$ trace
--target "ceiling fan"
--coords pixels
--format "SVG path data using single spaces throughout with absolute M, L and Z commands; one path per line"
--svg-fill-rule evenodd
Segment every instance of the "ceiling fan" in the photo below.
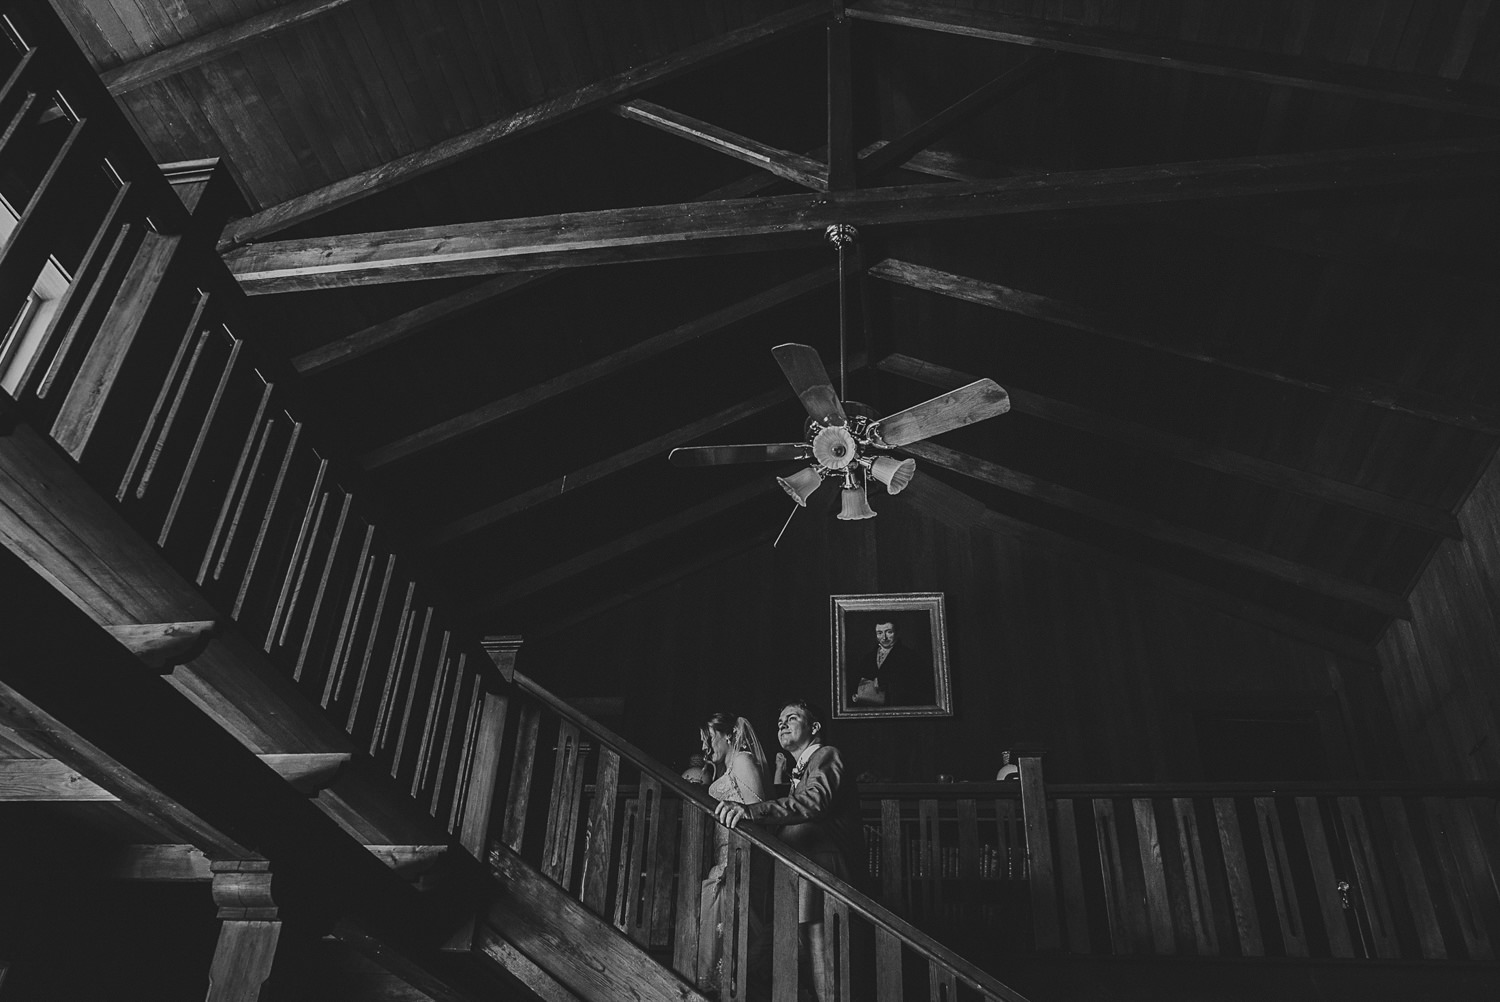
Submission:
M 690 467 L 759 462 L 811 461 L 809 466 L 776 481 L 802 507 L 827 477 L 842 480 L 841 521 L 874 517 L 866 495 L 869 477 L 883 484 L 891 495 L 898 493 L 910 483 L 916 467 L 915 459 L 896 459 L 888 451 L 1007 412 L 1010 406 L 1007 392 L 992 380 L 984 378 L 881 419 L 870 408 L 855 401 L 840 400 L 817 351 L 808 345 L 789 343 L 774 347 L 771 352 L 808 413 L 800 442 L 684 447 L 673 449 L 668 458 L 675 466 Z M 844 251 L 856 236 L 853 226 L 834 224 L 825 234 L 839 251 L 840 322 L 840 385 L 845 354 Z

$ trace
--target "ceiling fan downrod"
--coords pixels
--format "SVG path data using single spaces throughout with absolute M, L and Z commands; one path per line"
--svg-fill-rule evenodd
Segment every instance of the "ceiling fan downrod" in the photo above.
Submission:
M 846 260 L 845 249 L 858 239 L 858 231 L 852 224 L 836 223 L 828 226 L 825 231 L 825 239 L 836 247 L 838 258 L 839 322 L 839 396 L 841 400 L 847 400 L 846 374 L 847 370 L 846 359 L 846 308 L 847 298 L 845 286 L 846 274 Z

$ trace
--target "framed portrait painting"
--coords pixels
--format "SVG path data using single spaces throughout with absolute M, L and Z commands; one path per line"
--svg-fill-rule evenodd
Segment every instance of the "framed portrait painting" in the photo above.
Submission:
M 832 694 L 830 702 L 834 718 L 896 718 L 953 716 L 944 598 L 941 592 L 904 593 L 830 596 L 830 628 L 832 660 Z

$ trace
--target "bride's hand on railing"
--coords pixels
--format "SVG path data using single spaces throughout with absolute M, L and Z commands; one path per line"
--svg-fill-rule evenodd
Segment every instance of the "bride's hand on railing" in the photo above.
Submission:
M 720 823 L 729 828 L 735 828 L 748 814 L 742 805 L 729 801 L 721 801 L 715 809 L 715 817 Z

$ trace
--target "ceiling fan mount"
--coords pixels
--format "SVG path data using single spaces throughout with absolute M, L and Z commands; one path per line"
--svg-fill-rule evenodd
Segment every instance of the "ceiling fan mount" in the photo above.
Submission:
M 848 224 L 832 224 L 824 235 L 839 251 L 840 359 L 840 391 L 836 393 L 816 348 L 791 342 L 773 347 L 772 353 L 807 413 L 801 442 L 685 447 L 672 450 L 668 459 L 676 465 L 687 467 L 757 462 L 811 461 L 799 471 L 776 481 L 802 507 L 826 478 L 838 477 L 842 482 L 841 520 L 857 520 L 875 516 L 867 501 L 867 483 L 872 479 L 884 485 L 891 495 L 906 488 L 915 472 L 916 460 L 888 455 L 889 451 L 965 425 L 1005 413 L 1009 408 L 1008 393 L 990 379 L 981 379 L 882 419 L 868 405 L 842 399 L 845 374 L 846 336 L 844 281 L 844 251 L 857 237 L 857 230 Z

